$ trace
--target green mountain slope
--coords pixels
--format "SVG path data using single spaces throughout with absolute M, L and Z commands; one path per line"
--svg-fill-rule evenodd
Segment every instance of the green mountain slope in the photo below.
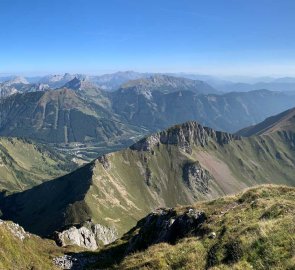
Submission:
M 43 145 L 35 143 L 27 139 L 11 138 L 0 137 L 0 190 L 6 190 L 8 193 L 18 191 L 26 190 L 47 180 L 49 180 L 65 174 L 77 167 L 70 159 L 59 153 Z
M 110 94 L 111 98 L 113 111 L 121 117 L 122 121 L 137 125 L 144 126 L 152 131 L 163 129 L 176 124 L 188 121 L 194 120 L 205 126 L 209 126 L 214 129 L 229 132 L 235 132 L 240 129 L 261 122 L 267 117 L 281 112 L 294 106 L 295 96 L 290 96 L 283 93 L 264 90 L 253 91 L 244 93 L 231 93 L 219 95 L 214 94 L 200 95 L 190 91 L 177 91 L 170 93 L 164 93 L 157 91 L 151 91 L 147 87 L 140 90 L 136 88 L 130 88 L 126 89 L 122 88 L 117 91 Z
M 16 94 L 4 99 L 0 99 L 0 135 L 7 136 L 25 137 L 48 143 L 67 144 L 79 143 L 86 144 L 88 152 L 103 153 L 116 149 L 121 149 L 130 145 L 139 138 L 150 132 L 155 132 L 176 124 L 188 121 L 196 121 L 203 125 L 209 126 L 215 129 L 230 132 L 234 132 L 246 126 L 256 124 L 268 117 L 294 106 L 295 96 L 264 90 L 253 91 L 245 93 L 207 94 L 212 92 L 204 82 L 196 81 L 162 75 L 158 75 L 150 78 L 131 81 L 116 91 L 109 93 L 103 91 L 85 79 L 81 78 L 74 78 L 66 83 L 65 88 L 30 93 Z M 90 149 L 92 145 L 97 149 Z
M 275 133 L 268 136 L 256 136 L 248 138 L 242 138 L 226 133 L 216 131 L 202 126 L 195 122 L 189 122 L 155 134 L 140 141 L 127 149 L 102 156 L 91 163 L 66 176 L 45 183 L 24 192 L 6 197 L 1 201 L 3 218 L 15 221 L 23 226 L 27 230 L 42 235 L 50 235 L 56 230 L 75 224 L 82 224 L 87 221 L 116 229 L 120 235 L 128 230 L 143 216 L 158 207 L 172 207 L 179 204 L 190 204 L 197 200 L 210 199 L 221 195 L 234 193 L 246 187 L 264 183 L 270 183 L 294 185 L 295 161 L 295 155 L 294 148 L 291 143 L 294 137 L 285 137 L 283 133 Z
M 4 136 L 13 136 L 30 138 L 44 142 L 59 143 L 82 142 L 109 142 L 110 140 L 117 140 L 129 138 L 138 133 L 121 123 L 102 106 L 87 101 L 74 92 L 65 88 L 58 90 L 14 95 L 1 101 L 0 120 L 0 134 Z
M 268 269 L 294 269 L 295 265 L 294 257 L 295 233 L 294 221 L 295 209 L 295 188 L 281 186 L 260 186 L 234 196 L 224 197 L 213 201 L 199 203 L 189 206 L 170 209 L 161 209 L 150 214 L 142 220 L 120 240 L 97 254 L 97 260 L 96 269 L 114 269 L 127 270 L 152 269 L 156 270 L 165 269 L 193 269 L 197 270 L 206 269 L 255 269 L 259 270 Z
M 280 131 L 290 131 L 294 133 L 295 131 L 295 108 L 291 109 L 283 112 L 277 115 L 268 118 L 262 122 L 256 125 L 245 128 L 236 133 L 240 135 L 248 137 L 248 136 L 259 135 L 264 135 Z

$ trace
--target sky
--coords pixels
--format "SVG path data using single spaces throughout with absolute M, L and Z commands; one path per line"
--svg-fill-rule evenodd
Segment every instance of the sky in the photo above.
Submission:
M 295 76 L 295 0 L 289 0 L 0 0 L 0 74 L 14 74 L 37 75 L 62 72 L 98 74 L 122 70 L 133 70 L 143 72 L 185 72 L 225 76 L 232 75 L 259 76 Z

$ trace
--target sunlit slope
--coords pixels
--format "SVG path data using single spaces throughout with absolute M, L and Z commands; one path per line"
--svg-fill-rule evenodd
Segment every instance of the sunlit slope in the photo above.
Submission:
M 75 164 L 64 156 L 57 152 L 43 145 L 35 143 L 29 140 L 14 138 L 8 138 L 0 137 L 0 190 L 7 190 L 8 192 L 21 191 L 30 188 L 43 182 L 57 177 L 58 176 L 63 175 L 75 168 Z

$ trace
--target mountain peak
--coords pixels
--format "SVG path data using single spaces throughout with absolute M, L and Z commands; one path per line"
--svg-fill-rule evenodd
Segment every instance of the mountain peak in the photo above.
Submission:
M 8 81 L 4 82 L 4 83 L 6 86 L 10 86 L 14 84 L 28 84 L 30 83 L 26 80 L 27 79 L 21 76 L 17 76 L 12 79 Z
M 63 87 L 68 88 L 74 90 L 84 90 L 88 89 L 97 88 L 94 84 L 89 81 L 88 81 L 84 78 L 80 78 L 74 77 L 73 79 L 66 83 Z
M 235 135 L 229 133 L 217 131 L 207 127 L 204 127 L 198 123 L 194 121 L 189 121 L 180 125 L 176 125 L 170 128 L 142 139 L 138 142 L 131 146 L 131 149 L 142 151 L 149 151 L 153 149 L 157 145 L 164 144 L 177 145 L 181 148 L 190 153 L 192 144 L 199 145 L 203 147 L 209 143 L 210 139 L 216 142 L 221 145 L 226 144 L 231 140 L 235 139 L 239 139 L 239 137 Z
M 218 91 L 206 83 L 202 81 L 197 80 L 193 80 L 185 78 L 161 74 L 155 74 L 146 78 L 141 78 L 136 80 L 132 80 L 122 85 L 121 89 L 126 90 L 135 89 L 139 91 L 159 91 L 164 93 L 168 93 L 180 91 L 190 91 L 199 94 L 217 93 Z

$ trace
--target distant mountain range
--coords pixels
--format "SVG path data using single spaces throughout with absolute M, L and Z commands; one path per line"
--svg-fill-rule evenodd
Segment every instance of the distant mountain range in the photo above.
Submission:
M 49 90 L 49 86 L 45 84 L 39 83 L 29 83 L 25 78 L 21 77 L 16 77 L 12 79 L 1 83 L 0 84 L 0 99 L 4 98 L 17 93 L 21 93 L 32 92 Z
M 0 136 L 13 136 L 29 138 L 42 142 L 61 144 L 65 145 L 73 143 L 80 143 L 89 145 L 98 144 L 96 148 L 91 150 L 94 154 L 89 158 L 93 158 L 99 154 L 130 145 L 137 139 L 149 133 L 166 128 L 172 125 L 191 120 L 197 121 L 203 125 L 209 126 L 215 129 L 230 132 L 235 132 L 246 126 L 255 124 L 274 114 L 290 108 L 295 105 L 295 95 L 290 95 L 280 92 L 261 90 L 242 93 L 235 93 L 221 94 L 204 82 L 165 75 L 158 75 L 130 81 L 116 91 L 106 92 L 85 78 L 80 79 L 76 77 L 59 89 L 40 91 L 35 84 L 24 83 L 16 84 L 12 83 L 11 86 L 18 87 L 17 93 L 0 100 Z
M 154 75 L 164 75 L 185 78 L 204 82 L 208 84 L 213 88 L 220 92 L 240 92 L 264 89 L 275 91 L 288 91 L 295 92 L 295 77 L 289 77 L 276 78 L 268 77 L 237 77 L 232 76 L 225 79 L 209 75 L 194 74 L 186 73 L 143 73 L 131 71 L 120 71 L 114 73 L 99 75 L 75 74 L 71 74 L 67 73 L 34 77 L 30 77 L 0 76 L 0 82 L 9 81 L 22 78 L 22 82 L 28 82 L 32 84 L 42 84 L 47 85 L 51 88 L 55 89 L 63 86 L 68 82 L 74 79 L 75 77 L 82 80 L 86 80 L 92 83 L 99 88 L 106 91 L 113 91 L 119 89 L 124 84 L 132 80 L 144 79 Z

